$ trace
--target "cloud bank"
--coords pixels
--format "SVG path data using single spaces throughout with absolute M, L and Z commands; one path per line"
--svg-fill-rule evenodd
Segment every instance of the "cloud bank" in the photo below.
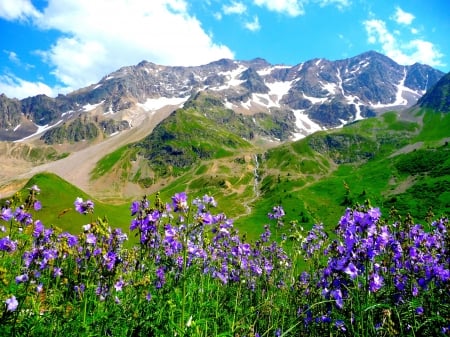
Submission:
M 50 65 L 53 74 L 66 92 L 95 83 L 104 75 L 125 65 L 136 64 L 143 60 L 151 60 L 156 63 L 167 65 L 179 65 L 183 66 L 204 64 L 222 58 L 234 58 L 234 53 L 226 46 L 214 43 L 211 36 L 203 30 L 199 21 L 188 13 L 188 2 L 183 0 L 153 0 L 149 1 L 131 0 L 49 0 L 47 6 L 39 12 L 29 0 L 0 0 L 0 17 L 9 20 L 27 20 L 42 30 L 55 30 L 61 33 L 60 37 L 51 45 L 50 49 L 37 51 L 43 60 Z M 25 83 L 18 79 L 3 82 L 5 86 Z
M 370 19 L 363 22 L 368 38 L 368 43 L 374 45 L 379 45 L 383 53 L 398 63 L 404 65 L 410 65 L 416 63 L 423 63 L 434 67 L 445 66 L 442 61 L 443 55 L 435 45 L 429 41 L 419 38 L 409 39 L 402 37 L 402 33 L 398 30 L 389 30 L 387 24 L 384 20 L 376 19 Z M 391 18 L 396 24 L 409 27 L 412 34 L 416 34 L 420 31 L 414 27 L 410 27 L 415 17 L 413 14 L 403 11 L 400 7 L 396 7 L 396 12 Z

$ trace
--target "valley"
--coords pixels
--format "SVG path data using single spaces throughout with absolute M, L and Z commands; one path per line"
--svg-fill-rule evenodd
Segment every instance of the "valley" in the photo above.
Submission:
M 214 196 L 223 211 L 234 219 L 238 228 L 254 239 L 264 230 L 251 224 L 267 222 L 267 212 L 277 205 L 282 205 L 287 212 L 286 223 L 297 221 L 308 227 L 315 223 L 335 224 L 345 209 L 369 200 L 387 215 L 394 206 L 404 217 L 408 211 L 419 220 L 423 220 L 430 207 L 441 213 L 450 211 L 449 195 L 445 191 L 450 163 L 435 158 L 447 158 L 450 120 L 447 113 L 430 104 L 435 101 L 435 93 L 447 79 L 446 75 L 421 99 L 422 105 L 413 104 L 420 91 L 407 86 L 411 81 L 405 69 L 379 54 L 368 53 L 358 57 L 333 63 L 318 60 L 294 67 L 271 67 L 260 59 L 245 63 L 223 60 L 201 68 L 203 76 L 210 76 L 211 86 L 186 97 L 186 88 L 171 97 L 135 96 L 139 90 L 150 90 L 155 80 L 148 87 L 143 77 L 128 77 L 144 69 L 151 75 L 151 69 L 171 74 L 171 69 L 145 63 L 122 69 L 104 78 L 98 85 L 82 89 L 64 98 L 66 106 L 73 97 L 91 97 L 79 109 L 61 115 L 62 121 L 22 140 L 2 143 L 0 183 L 0 198 L 7 198 L 41 180 L 60 196 L 58 201 L 48 195 L 49 211 L 57 201 L 56 208 L 62 210 L 72 206 L 74 195 L 62 195 L 56 190 L 62 179 L 73 187 L 64 188 L 95 200 L 103 212 L 116 212 L 111 224 L 128 229 L 128 203 L 145 195 L 154 198 L 157 192 L 166 201 L 174 194 L 183 191 L 193 198 L 206 194 Z M 371 70 L 371 63 L 389 72 L 399 82 L 389 89 L 390 83 L 386 80 L 384 93 L 393 96 L 388 99 L 377 98 L 381 103 L 374 104 L 373 87 L 357 77 L 358 71 Z M 419 172 L 404 168 L 408 157 L 417 162 L 417 152 L 434 159 Z M 419 81 L 429 81 L 431 68 L 415 66 L 416 88 L 423 86 Z M 41 217 L 57 226 L 71 228 L 76 226 L 43 210 Z M 358 94 L 343 84 L 351 80 L 343 74 L 351 68 L 353 85 L 360 85 Z M 106 88 L 114 79 L 129 87 L 117 92 L 118 82 L 113 82 L 114 94 L 110 97 Z M 34 100 L 55 107 L 64 102 L 40 97 Z M 178 68 L 172 75 L 183 76 L 198 69 Z M 337 84 L 331 86 L 333 75 L 325 76 L 325 70 L 332 73 L 337 65 Z M 101 132 L 92 139 L 87 136 L 94 126 Z M 423 199 L 418 203 L 416 193 L 429 194 L 429 200 Z M 380 73 L 372 72 L 360 76 L 371 76 L 378 82 Z M 78 140 L 61 140 L 60 136 Z M 102 104 L 93 104 L 103 97 Z

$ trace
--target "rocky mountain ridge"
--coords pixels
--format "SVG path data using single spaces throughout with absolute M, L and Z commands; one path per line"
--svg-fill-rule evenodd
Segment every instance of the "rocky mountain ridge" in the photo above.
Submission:
M 224 107 L 244 115 L 267 114 L 271 115 L 283 113 L 293 125 L 290 139 L 299 139 L 318 130 L 338 127 L 353 121 L 372 116 L 387 109 L 402 109 L 411 106 L 445 74 L 426 65 L 416 64 L 409 66 L 402 66 L 382 54 L 371 51 L 345 60 L 331 61 L 324 59 L 314 59 L 294 66 L 272 65 L 260 58 L 249 61 L 239 61 L 223 59 L 198 67 L 174 67 L 158 65 L 145 61 L 133 66 L 124 67 L 102 78 L 98 83 L 55 98 L 40 95 L 19 100 L 0 95 L 0 140 L 15 141 L 38 134 L 47 143 L 82 140 L 87 136 L 75 137 L 66 136 L 75 128 L 84 131 L 87 127 L 73 127 L 74 121 L 96 126 L 101 133 L 107 136 L 128 128 L 136 127 L 147 116 L 166 106 L 180 107 L 191 97 L 199 92 L 207 92 L 219 100 Z M 99 136 L 97 132 L 85 132 L 85 135 Z
M 446 113 L 450 112 L 450 72 L 444 76 L 425 94 L 419 99 L 418 104 L 422 107 L 430 108 L 438 112 Z

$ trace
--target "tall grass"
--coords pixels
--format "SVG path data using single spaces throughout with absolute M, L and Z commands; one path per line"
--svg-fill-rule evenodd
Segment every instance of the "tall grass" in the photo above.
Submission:
M 0 311 L 1 333 L 6 336 L 329 336 L 429 336 L 450 333 L 450 291 L 449 224 L 446 218 L 431 220 L 423 226 L 414 223 L 408 218 L 402 219 L 393 211 L 384 220 L 379 210 L 368 205 L 347 209 L 333 232 L 327 233 L 322 224 L 317 224 L 309 231 L 304 231 L 297 222 L 283 223 L 284 209 L 276 205 L 268 215 L 270 225 L 263 226 L 261 235 L 257 240 L 249 242 L 234 228 L 232 220 L 222 213 L 215 213 L 216 200 L 208 195 L 190 200 L 184 192 L 175 194 L 166 202 L 159 197 L 134 201 L 129 209 L 131 233 L 136 237 L 136 244 L 129 248 L 123 247 L 128 238 L 121 229 L 112 229 L 105 219 L 95 217 L 96 204 L 78 196 L 73 204 L 73 217 L 81 217 L 85 223 L 80 233 L 76 235 L 45 226 L 37 217 L 43 205 L 38 201 L 40 189 L 33 184 L 24 203 L 16 204 L 17 200 L 8 200 L 1 206 L 0 223 L 0 300 L 4 308 Z M 278 233 L 282 240 L 274 241 L 272 233 Z

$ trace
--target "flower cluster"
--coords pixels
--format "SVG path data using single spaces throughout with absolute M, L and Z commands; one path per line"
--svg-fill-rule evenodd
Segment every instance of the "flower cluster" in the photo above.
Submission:
M 219 280 L 224 284 L 231 282 L 245 282 L 250 288 L 254 287 L 257 279 L 262 277 L 270 279 L 273 269 L 282 268 L 288 269 L 290 262 L 286 254 L 275 242 L 269 243 L 270 232 L 263 233 L 260 241 L 256 242 L 255 246 L 242 241 L 233 225 L 232 219 L 228 219 L 225 214 L 212 214 L 209 210 L 217 205 L 214 198 L 208 195 L 193 200 L 190 208 L 185 193 L 177 193 L 172 198 L 172 203 L 167 204 L 163 207 L 151 207 L 147 198 L 133 202 L 130 208 L 131 214 L 135 216 L 130 225 L 130 230 L 137 231 L 141 244 L 147 248 L 147 253 L 156 260 L 157 268 L 155 273 L 157 288 L 163 287 L 166 273 L 173 273 L 180 275 L 184 269 L 194 266 L 201 266 L 203 272 Z
M 0 299 L 4 307 L 0 315 L 0 323 L 12 332 L 20 325 L 26 331 L 26 322 L 47 322 L 60 316 L 61 322 L 82 320 L 78 327 L 91 327 L 90 335 L 107 335 L 116 327 L 103 317 L 123 318 L 123 329 L 111 335 L 131 335 L 132 330 L 143 335 L 169 335 L 200 331 L 199 324 L 206 329 L 211 321 L 222 322 L 215 325 L 216 334 L 221 330 L 231 335 L 310 335 L 314 336 L 331 335 L 341 336 L 432 335 L 450 333 L 450 244 L 448 219 L 442 218 L 429 224 L 427 229 L 409 219 L 389 224 L 382 219 L 380 210 L 369 206 L 347 209 L 333 232 L 328 233 L 324 224 L 316 224 L 306 233 L 293 221 L 290 226 L 291 234 L 280 233 L 281 243 L 272 238 L 271 229 L 282 230 L 285 212 L 281 206 L 275 206 L 267 216 L 276 223 L 264 226 L 261 235 L 252 242 L 245 241 L 226 214 L 213 212 L 217 205 L 213 197 L 207 195 L 190 201 L 186 193 L 177 193 L 165 205 L 157 195 L 152 203 L 146 196 L 131 203 L 129 232 L 134 235 L 135 246 L 125 248 L 129 237 L 120 229 L 111 229 L 105 219 L 90 220 L 76 235 L 47 226 L 31 216 L 43 207 L 37 199 L 39 188 L 33 185 L 25 202 L 15 206 L 7 200 L 0 210 Z M 77 198 L 73 205 L 80 214 L 94 214 L 94 202 Z M 171 324 L 166 324 L 160 317 L 170 316 Z M 207 303 L 196 303 L 199 296 Z M 135 320 L 142 315 L 146 320 Z
M 425 231 L 421 225 L 406 222 L 389 225 L 380 220 L 381 214 L 378 208 L 346 209 L 335 231 L 336 238 L 328 240 L 322 226 L 315 225 L 303 242 L 304 256 L 317 262 L 310 274 L 303 274 L 300 281 L 303 295 L 309 296 L 313 286 L 327 304 L 321 308 L 320 315 L 315 320 L 308 309 L 305 322 L 335 322 L 336 327 L 345 328 L 345 324 L 354 328 L 358 326 L 355 318 L 368 319 L 358 311 L 369 313 L 369 308 L 374 309 L 370 312 L 377 321 L 373 326 L 372 334 L 387 327 L 386 313 L 391 311 L 376 311 L 376 307 L 391 308 L 416 304 L 412 311 L 416 315 L 420 316 L 424 314 L 424 305 L 428 300 L 429 290 L 436 289 L 446 295 L 439 298 L 440 305 L 444 306 L 450 304 L 450 259 L 448 254 L 449 242 L 447 231 L 449 227 L 447 218 L 432 223 L 432 231 Z M 431 313 L 439 320 L 446 321 L 439 314 L 439 308 L 433 308 Z M 407 333 L 413 326 L 400 327 Z M 349 321 L 344 322 L 340 317 L 351 317 Z

